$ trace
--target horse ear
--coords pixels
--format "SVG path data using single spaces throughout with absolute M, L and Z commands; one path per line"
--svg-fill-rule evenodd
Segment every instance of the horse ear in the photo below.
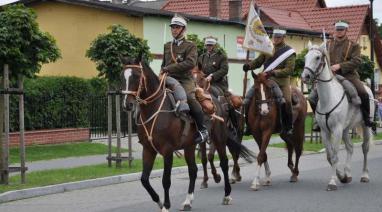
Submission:
M 308 45 L 308 49 L 311 49 L 312 47 L 312 43 L 309 39 Z
M 144 52 L 142 51 L 141 50 L 135 60 L 135 64 L 138 64 L 144 61 Z
M 324 41 L 320 46 L 319 48 L 321 48 L 319 49 L 323 51 L 321 52 L 326 52 L 326 42 Z
M 251 70 L 251 74 L 254 79 L 256 80 L 258 77 L 256 73 L 253 73 L 255 72 Z

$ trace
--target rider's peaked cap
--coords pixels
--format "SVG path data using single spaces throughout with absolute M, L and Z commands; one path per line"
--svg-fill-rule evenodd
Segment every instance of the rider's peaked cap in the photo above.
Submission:
M 349 27 L 349 23 L 348 22 L 343 20 L 338 20 L 340 21 L 335 22 L 335 29 L 347 29 Z
M 274 28 L 273 31 L 273 36 L 276 37 L 282 37 L 286 35 L 286 30 L 279 28 Z
M 207 45 L 216 45 L 217 43 L 217 38 L 216 38 L 212 36 L 207 36 L 209 37 L 205 37 L 204 40 L 204 44 Z
M 177 14 L 175 14 L 173 18 L 171 20 L 170 26 L 175 25 L 186 27 L 187 26 L 187 22 L 186 18 L 183 17 Z

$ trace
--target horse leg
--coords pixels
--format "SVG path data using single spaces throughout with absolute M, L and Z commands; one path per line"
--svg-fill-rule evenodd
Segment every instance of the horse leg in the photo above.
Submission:
M 237 182 L 240 182 L 242 178 L 240 174 L 240 167 L 238 161 L 239 157 L 236 153 L 232 153 L 231 151 L 232 158 L 234 163 L 231 175 L 230 183 L 233 184 Z
M 293 145 L 292 141 L 289 136 L 285 135 L 281 135 L 282 138 L 285 142 L 287 147 L 288 155 L 288 160 L 287 165 L 290 170 L 292 174 L 292 176 L 290 178 L 290 182 L 297 182 L 297 177 L 294 172 L 294 164 L 292 159 L 293 157 Z
M 195 160 L 195 145 L 187 147 L 184 149 L 186 162 L 188 167 L 189 179 L 190 180 L 189 182 L 188 193 L 185 200 L 182 205 L 183 207 L 183 211 L 190 211 L 192 208 L 192 201 L 194 200 L 194 196 L 195 182 L 197 177 L 197 173 L 198 169 Z
M 215 152 L 216 149 L 214 144 L 213 142 L 215 141 L 212 141 L 210 147 L 209 153 L 208 154 L 208 158 L 211 168 L 211 172 L 213 176 L 215 183 L 220 183 L 221 179 L 221 177 L 217 172 L 217 170 L 214 164 L 214 160 Z
M 173 160 L 173 154 L 171 153 L 167 154 L 169 155 L 164 156 L 164 170 L 162 180 L 162 185 L 164 189 L 164 202 L 162 212 L 168 211 L 171 205 L 170 202 L 169 191 L 171 184 L 171 175 Z
M 160 209 L 164 208 L 163 207 L 163 205 L 158 195 L 152 187 L 149 180 L 150 176 L 156 156 L 157 153 L 153 151 L 151 151 L 144 147 L 142 155 L 143 161 L 143 169 L 141 177 L 141 182 L 144 187 L 148 192 L 154 202 L 156 202 Z
M 203 169 L 204 176 L 203 178 L 203 182 L 201 184 L 201 189 L 208 188 L 208 182 L 207 184 L 208 178 L 207 163 L 206 142 L 199 144 L 200 148 L 201 158 Z
M 255 177 L 251 185 L 251 189 L 255 191 L 256 191 L 259 189 L 260 185 L 260 173 L 262 164 L 267 161 L 267 158 L 266 149 L 268 145 L 271 134 L 270 130 L 269 132 L 265 132 L 262 136 L 255 136 L 255 139 L 259 146 L 259 153 L 257 157 L 257 168 L 256 172 Z
M 353 144 L 350 138 L 349 131 L 349 129 L 345 129 L 342 136 L 343 138 L 347 154 L 345 167 L 344 168 L 344 174 L 337 170 L 337 176 L 341 183 L 349 183 L 352 181 L 351 172 L 351 167 L 350 165 L 353 152 Z
M 321 131 L 322 138 L 325 144 L 327 155 L 327 159 L 332 169 L 332 174 L 329 182 L 327 187 L 327 191 L 337 190 L 336 180 L 337 176 L 336 175 L 337 171 L 338 157 L 339 143 L 341 139 L 341 131 L 337 129 L 336 128 L 333 132 L 333 138 L 331 141 L 329 133 L 323 130 Z
M 261 185 L 267 186 L 271 186 L 271 176 L 270 178 L 271 173 L 268 160 L 264 162 L 264 165 L 266 177 L 265 176 L 264 183 Z
M 369 149 L 370 140 L 372 139 L 371 132 L 371 128 L 367 127 L 364 127 L 363 130 L 363 140 L 362 149 L 364 157 L 363 168 L 363 172 L 361 178 L 361 182 L 364 183 L 368 183 L 369 181 L 369 177 L 367 165 L 367 157 Z
M 304 131 L 304 127 L 300 128 L 303 129 L 295 136 L 297 137 L 293 140 L 297 141 L 294 143 L 295 157 L 295 164 L 292 177 L 291 182 L 297 182 L 298 180 L 299 170 L 298 165 L 299 167 L 299 160 L 302 154 L 303 149 L 304 137 L 305 136 Z
M 228 205 L 231 204 L 232 198 L 230 197 L 231 191 L 231 187 L 229 177 L 229 172 L 228 159 L 226 153 L 226 144 L 222 145 L 222 143 L 220 143 L 214 146 L 216 147 L 219 157 L 220 161 L 220 166 L 222 170 L 224 178 L 224 184 L 225 196 L 224 196 L 222 204 L 224 205 Z

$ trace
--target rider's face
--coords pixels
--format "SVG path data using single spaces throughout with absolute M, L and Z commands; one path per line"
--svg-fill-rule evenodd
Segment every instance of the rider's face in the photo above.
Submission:
M 212 52 L 214 48 L 214 45 L 206 45 L 206 48 L 208 52 Z
M 273 36 L 272 40 L 274 45 L 277 45 L 283 42 L 284 40 L 284 36 Z
M 346 35 L 347 29 L 336 29 L 334 35 L 335 37 L 340 39 L 344 37 Z
M 174 25 L 171 26 L 171 31 L 173 38 L 178 38 L 176 37 L 182 35 L 180 34 L 183 28 L 182 26 Z

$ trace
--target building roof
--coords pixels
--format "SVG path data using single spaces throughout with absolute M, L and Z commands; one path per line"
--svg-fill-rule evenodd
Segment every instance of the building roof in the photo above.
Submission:
M 157 0 L 155 1 L 134 1 L 128 4 L 129 6 L 140 7 L 152 9 L 160 10 L 166 2 L 166 0 Z
M 305 19 L 302 17 L 300 13 L 294 11 L 288 10 L 278 9 L 265 7 L 261 7 L 261 16 L 266 16 L 276 25 L 285 26 L 283 27 L 292 28 L 303 29 L 312 30 L 312 29 Z

